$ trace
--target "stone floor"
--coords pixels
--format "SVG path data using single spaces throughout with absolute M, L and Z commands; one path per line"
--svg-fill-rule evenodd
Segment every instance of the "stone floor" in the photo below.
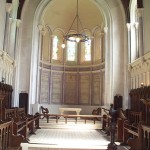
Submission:
M 106 150 L 107 146 L 110 142 L 110 137 L 105 134 L 101 129 L 101 123 L 100 121 L 96 121 L 95 125 L 92 120 L 88 120 L 85 125 L 84 120 L 79 120 L 76 124 L 74 119 L 69 119 L 66 125 L 64 118 L 60 118 L 58 122 L 57 124 L 55 120 L 56 119 L 51 119 L 49 123 L 47 123 L 45 119 L 41 119 L 40 121 L 40 125 L 41 129 L 37 130 L 35 135 L 31 135 L 29 138 L 29 142 L 28 147 L 29 150 L 75 150 Z M 124 147 L 118 146 L 118 150 L 128 150 L 128 148 Z M 119 143 L 115 143 L 118 144 L 119 146 Z

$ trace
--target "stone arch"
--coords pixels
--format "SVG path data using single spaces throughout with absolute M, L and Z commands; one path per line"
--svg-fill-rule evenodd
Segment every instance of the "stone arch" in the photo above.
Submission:
M 112 0 L 108 2 L 99 0 L 95 0 L 93 3 L 99 8 L 103 15 L 105 21 L 104 25 L 105 37 L 106 41 L 105 46 L 106 51 L 105 54 L 105 93 L 107 90 L 107 95 L 104 93 L 103 98 L 105 100 L 105 104 L 109 104 L 113 99 L 113 95 L 117 93 L 122 95 L 126 94 L 123 85 L 120 89 L 120 86 L 126 82 L 126 74 L 121 75 L 124 71 L 126 69 L 125 65 L 127 54 L 125 51 L 126 48 L 124 44 L 126 42 L 125 38 L 125 34 L 123 34 L 122 31 L 125 33 L 125 17 L 123 7 L 120 0 Z M 26 63 L 24 59 L 20 61 L 20 76 L 22 75 L 26 77 L 26 83 L 19 80 L 20 84 L 19 85 L 22 90 L 29 92 L 29 98 L 30 104 L 38 103 L 37 95 L 38 91 L 37 86 L 38 88 L 38 69 L 37 65 L 39 61 L 39 48 L 37 43 L 39 42 L 39 33 L 37 25 L 41 24 L 41 20 L 40 20 L 42 13 L 48 4 L 52 2 L 51 0 L 31 1 L 27 0 L 25 3 L 22 16 L 23 23 L 22 30 L 23 33 L 26 29 L 28 33 L 29 32 L 27 40 L 22 41 L 21 52 L 20 57 L 25 57 L 29 60 Z M 23 55 L 25 50 L 27 54 Z M 23 67 L 27 72 L 23 71 Z M 30 17 L 28 15 L 30 11 Z M 27 48 L 25 44 L 29 46 Z M 24 37 L 21 38 L 24 39 Z M 124 57 L 122 57 L 125 56 L 125 60 Z

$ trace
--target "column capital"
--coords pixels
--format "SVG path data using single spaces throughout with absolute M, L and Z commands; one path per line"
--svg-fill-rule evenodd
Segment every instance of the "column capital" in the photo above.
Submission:
M 12 9 L 12 3 L 6 3 L 6 4 L 5 8 L 7 13 L 10 13 Z
M 137 30 L 139 26 L 139 23 L 137 22 L 135 22 L 134 25 Z
M 129 32 L 131 29 L 131 23 L 127 23 L 126 25 Z
M 104 32 L 100 32 L 100 37 L 103 37 L 104 36 Z
M 16 21 L 17 25 L 18 29 L 19 28 L 22 22 L 20 19 L 17 19 L 17 23 Z
M 45 26 L 41 24 L 42 25 L 38 25 L 38 28 L 40 32 L 44 37 L 46 33 L 46 31 Z
M 43 29 L 44 25 L 40 24 L 38 25 L 37 26 L 40 31 Z
M 104 27 L 104 33 L 106 34 L 108 30 L 108 27 Z
M 128 71 L 131 72 L 133 68 L 131 64 L 129 64 L 128 67 Z

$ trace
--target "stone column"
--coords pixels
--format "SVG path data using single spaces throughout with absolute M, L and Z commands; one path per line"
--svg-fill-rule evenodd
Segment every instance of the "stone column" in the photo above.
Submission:
M 110 52 L 108 48 L 108 42 L 109 44 L 108 39 L 108 27 L 105 27 L 104 30 L 104 42 L 105 56 L 105 93 L 104 91 L 105 95 L 105 99 L 104 97 L 105 101 L 105 105 L 106 105 L 110 104 L 111 96 L 112 93 L 111 88 L 111 81 L 110 77 L 111 69 L 111 65 L 110 67 L 111 61 L 110 63 L 111 59 L 111 55 Z
M 17 21 L 17 19 L 10 18 L 10 22 L 9 30 L 9 34 L 10 32 L 9 37 L 8 49 L 8 53 L 13 59 L 15 54 L 14 53 L 15 49 L 16 35 Z
M 10 3 L 6 3 L 6 15 L 5 28 L 4 39 L 4 43 L 3 47 L 4 51 L 6 51 L 7 53 L 8 49 L 8 42 L 9 32 L 10 20 L 9 19 L 10 13 L 12 9 L 12 4 Z
M 15 60 L 14 65 L 14 80 L 12 81 L 14 93 L 13 91 L 13 98 L 15 101 L 13 102 L 13 106 L 18 106 L 19 102 L 19 96 L 18 98 L 19 92 L 19 79 L 18 81 L 19 75 L 19 63 L 15 63 L 18 62 L 19 62 L 20 50 L 20 38 L 21 34 L 20 33 L 20 29 L 22 24 L 20 23 L 22 23 L 21 20 L 17 19 L 16 22 L 16 39 L 14 47 L 14 56 Z
M 13 21 L 12 17 L 11 19 L 10 17 L 8 20 L 8 33 L 6 39 L 6 52 L 9 53 L 10 43 L 10 35 L 11 25 Z
M 135 42 L 136 46 L 136 58 L 139 58 L 139 23 L 137 22 L 136 21 L 134 25 L 135 27 L 135 37 L 136 35 L 135 40 L 136 44 Z
M 43 28 L 45 27 L 42 25 L 38 25 L 39 33 L 39 41 L 38 39 L 39 43 L 39 48 L 38 46 L 39 50 L 38 49 L 39 53 L 39 64 L 41 64 L 41 68 L 39 65 L 38 68 L 38 74 L 37 81 L 38 79 L 37 84 L 37 96 L 36 94 L 37 99 L 35 100 L 35 104 L 36 104 L 40 103 L 37 101 L 40 100 L 40 82 L 41 84 L 40 73 L 42 76 L 43 65 L 43 61 L 42 46 L 43 37 L 45 34 L 45 32 Z
M 137 11 L 138 20 L 139 26 L 139 32 L 138 30 L 139 34 L 139 55 L 140 57 L 144 55 L 144 45 L 143 32 L 143 8 L 138 8 Z
M 105 55 L 104 42 L 104 33 L 100 33 L 100 49 L 101 57 L 101 61 L 104 62 L 105 60 Z
M 131 63 L 131 24 L 129 23 L 127 23 L 127 28 L 128 34 L 127 32 L 128 40 L 128 63 Z
M 101 90 L 102 94 L 102 99 L 101 104 L 104 105 L 105 101 L 105 69 L 102 69 L 102 73 L 101 82 L 101 86 L 102 92 Z
M 149 70 L 146 74 L 147 78 L 146 76 L 147 82 L 146 80 L 147 85 L 150 85 L 150 72 Z

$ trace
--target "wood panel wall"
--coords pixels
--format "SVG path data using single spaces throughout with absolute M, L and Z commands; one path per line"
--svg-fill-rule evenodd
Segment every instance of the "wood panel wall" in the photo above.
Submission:
M 150 86 L 143 86 L 145 87 L 141 87 L 136 89 L 132 89 L 129 94 L 130 96 L 130 102 L 131 110 L 134 111 L 142 112 L 143 118 L 143 120 L 146 120 L 146 116 L 148 112 L 147 110 L 147 106 L 140 100 L 143 99 L 147 100 L 147 102 L 150 102 Z
M 103 79 L 103 73 L 100 71 L 85 71 L 79 72 L 75 70 L 67 71 L 49 70 L 43 69 L 45 70 L 41 70 L 41 74 L 40 83 L 41 81 L 40 88 L 39 96 L 40 100 L 39 103 L 42 104 L 57 104 L 76 105 L 93 105 L 98 106 L 102 104 L 102 88 L 104 83 L 102 79 Z
M 4 100 L 2 106 L 4 108 L 11 108 L 12 93 L 13 90 L 11 85 L 5 84 L 0 82 L 0 98 L 3 97 L 4 97 Z

